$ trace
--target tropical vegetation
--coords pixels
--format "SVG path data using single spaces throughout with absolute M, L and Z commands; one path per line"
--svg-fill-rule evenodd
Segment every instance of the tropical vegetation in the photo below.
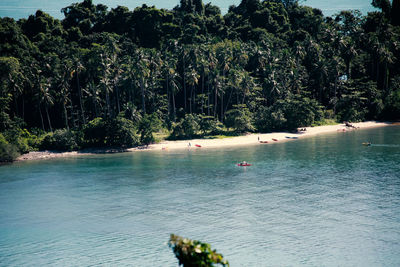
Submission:
M 324 17 L 321 10 L 302 5 L 296 0 L 244 0 L 237 6 L 231 6 L 224 16 L 217 6 L 197 0 L 181 0 L 179 5 L 170 10 L 143 5 L 132 10 L 122 6 L 110 9 L 102 4 L 93 4 L 92 0 L 85 0 L 63 8 L 64 19 L 59 20 L 40 10 L 28 17 L 17 21 L 7 17 L 0 18 L 0 161 L 11 161 L 20 153 L 39 149 L 72 150 L 88 147 L 127 147 L 150 144 L 155 141 L 153 133 L 164 129 L 170 133 L 170 138 L 187 138 L 225 133 L 262 132 L 281 130 L 294 130 L 298 127 L 321 123 L 325 120 L 347 121 L 378 120 L 397 120 L 400 116 L 400 0 L 373 0 L 371 4 L 379 9 L 364 15 L 357 11 L 343 11 L 331 17 Z

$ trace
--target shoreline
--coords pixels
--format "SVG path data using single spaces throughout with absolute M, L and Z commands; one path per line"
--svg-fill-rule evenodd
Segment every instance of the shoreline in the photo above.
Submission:
M 393 125 L 397 125 L 397 123 L 366 121 L 368 122 L 351 123 L 356 128 L 348 127 L 344 124 L 309 127 L 304 127 L 305 131 L 301 131 L 297 133 L 282 132 L 262 133 L 254 133 L 242 136 L 238 136 L 219 139 L 194 139 L 188 140 L 166 141 L 165 140 L 156 144 L 152 144 L 147 147 L 139 147 L 123 149 L 88 149 L 79 151 L 65 152 L 45 151 L 31 152 L 21 155 L 15 161 L 47 160 L 48 159 L 86 156 L 99 154 L 118 153 L 141 151 L 164 151 L 184 149 L 202 149 L 213 148 L 236 147 L 251 145 L 266 145 L 296 140 L 321 134 L 332 133 L 336 132 L 340 133 L 354 130 L 389 126 Z M 266 143 L 261 143 L 260 141 L 268 142 Z

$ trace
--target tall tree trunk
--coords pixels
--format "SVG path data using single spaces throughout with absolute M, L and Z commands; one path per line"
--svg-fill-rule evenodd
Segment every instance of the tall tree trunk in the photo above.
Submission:
M 193 92 L 193 86 L 192 84 L 191 88 L 189 100 L 189 106 L 190 114 L 192 114 L 192 106 Z
M 65 123 L 65 127 L 69 130 L 68 120 L 68 116 L 66 106 L 64 100 L 63 102 L 63 107 L 64 115 Z
M 173 108 L 173 118 L 175 122 L 176 114 L 176 107 L 175 100 L 175 96 L 174 92 L 172 92 L 172 96 Z
M 232 87 L 228 98 L 228 99 L 227 103 L 225 107 L 224 114 L 226 114 L 229 104 L 230 103 L 233 92 L 233 88 Z
M 209 76 L 207 76 L 207 82 L 208 80 L 207 85 L 207 115 L 210 116 L 210 89 Z
M 141 77 L 140 80 L 141 93 L 142 97 L 142 107 L 143 115 L 147 114 L 146 113 L 145 102 L 145 97 L 144 82 L 143 77 Z
M 193 112 L 197 113 L 196 112 L 196 91 L 194 85 L 193 86 L 193 90 L 192 88 L 193 94 Z
M 41 110 L 40 102 L 39 101 L 38 105 L 40 117 L 43 131 L 45 131 L 44 122 Z
M 107 89 L 106 90 L 106 98 L 107 110 L 107 114 L 108 118 L 111 118 L 111 114 L 110 101 L 109 93 Z
M 48 108 L 47 104 L 45 104 L 45 109 L 46 113 L 49 126 L 51 132 L 53 132 L 50 119 L 49 115 Z
M 74 114 L 73 106 L 72 102 L 72 98 L 71 96 L 70 102 L 71 116 L 72 124 L 75 129 L 76 126 Z
M 119 93 L 119 89 L 118 86 L 113 87 L 115 88 L 116 94 L 116 98 L 117 106 L 118 114 L 121 112 L 120 105 Z
M 224 106 L 223 102 L 224 104 L 223 99 L 223 94 L 221 91 L 221 117 L 220 121 L 223 122 L 224 121 L 223 116 L 223 104 Z
M 378 85 L 379 82 L 379 62 L 377 59 L 376 70 L 376 81 Z
M 22 117 L 23 121 L 25 118 L 24 113 L 25 115 L 25 106 L 24 97 L 22 94 Z
M 201 111 L 202 115 L 204 113 L 203 109 L 204 105 L 204 78 L 205 74 L 203 72 L 202 79 L 202 85 L 201 92 L 202 96 L 201 103 Z
M 99 116 L 98 109 L 95 97 L 92 97 L 92 101 L 95 113 L 96 118 Z
M 82 95 L 79 79 L 78 71 L 76 69 L 76 77 L 78 92 L 80 104 L 81 114 L 83 123 L 86 124 L 86 120 L 85 118 L 83 104 L 82 99 Z
M 15 115 L 18 116 L 19 115 L 19 111 L 17 110 L 19 110 L 17 101 L 17 97 L 15 95 L 14 97 L 15 107 L 16 111 L 15 109 Z
M 185 75 L 186 71 L 185 64 L 184 55 L 183 57 L 183 80 L 184 96 L 184 106 L 185 112 L 187 111 L 186 90 L 186 82 Z
M 386 91 L 388 87 L 388 81 L 389 75 L 388 66 L 387 62 L 385 62 L 384 71 L 385 69 L 384 74 L 384 90 Z
M 215 90 L 214 105 L 214 118 L 216 118 L 217 106 L 217 85 L 215 85 Z

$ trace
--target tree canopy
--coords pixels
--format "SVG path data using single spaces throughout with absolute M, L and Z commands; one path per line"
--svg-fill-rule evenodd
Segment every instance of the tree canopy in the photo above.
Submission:
M 84 0 L 61 9 L 65 16 L 61 21 L 40 10 L 27 18 L 16 21 L 6 17 L 0 19 L 0 129 L 6 141 L 10 142 L 11 130 L 24 129 L 39 134 L 63 128 L 74 133 L 78 146 L 97 143 L 104 145 L 136 145 L 153 142 L 152 132 L 164 127 L 178 138 L 215 133 L 224 128 L 239 132 L 252 131 L 292 130 L 327 118 L 340 120 L 399 119 L 399 107 L 400 53 L 399 1 L 374 0 L 370 3 L 380 10 L 363 16 L 357 11 L 343 11 L 331 17 L 324 17 L 320 10 L 302 5 L 297 0 L 244 0 L 237 6 L 231 6 L 226 14 L 222 15 L 219 7 L 196 0 L 183 0 L 172 10 L 143 5 L 132 10 L 122 6 L 110 9 L 102 4 L 93 4 L 92 0 Z M 86 135 L 92 125 L 107 131 L 112 125 L 123 131 L 118 134 L 120 142 L 112 143 L 106 140 L 111 133 L 104 133 L 102 142 Z M 48 142 L 71 135 L 58 133 L 57 138 L 48 138 Z M 32 150 L 40 140 L 31 142 Z

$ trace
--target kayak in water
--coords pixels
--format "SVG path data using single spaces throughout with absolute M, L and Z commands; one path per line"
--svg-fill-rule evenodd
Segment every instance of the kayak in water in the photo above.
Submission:
M 240 163 L 237 163 L 237 166 L 252 166 L 252 164 L 248 163 L 245 161 L 244 161 Z

